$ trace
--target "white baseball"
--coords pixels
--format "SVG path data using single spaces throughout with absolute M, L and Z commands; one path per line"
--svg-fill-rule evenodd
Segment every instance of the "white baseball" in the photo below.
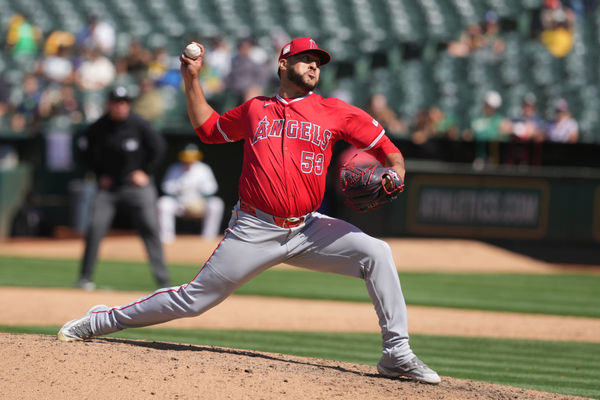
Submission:
M 197 58 L 201 55 L 202 51 L 200 47 L 196 44 L 195 43 L 191 43 L 186 46 L 184 53 L 188 58 L 195 59 Z

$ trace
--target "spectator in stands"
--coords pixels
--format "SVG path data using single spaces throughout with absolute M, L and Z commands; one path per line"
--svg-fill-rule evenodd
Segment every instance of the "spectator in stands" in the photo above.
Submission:
M 450 42 L 447 47 L 447 51 L 454 57 L 468 57 L 470 53 L 476 51 L 485 46 L 486 42 L 481 24 L 477 23 L 470 23 L 465 30 L 463 30 L 458 39 Z
M 447 51 L 452 55 L 456 57 L 467 57 L 472 53 L 484 49 L 489 49 L 492 55 L 496 55 L 502 53 L 505 48 L 505 44 L 503 40 L 500 36 L 500 27 L 498 15 L 495 11 L 491 10 L 486 12 L 484 21 L 480 23 L 470 23 L 462 32 L 458 39 L 450 42 L 447 47 Z
M 100 50 L 96 48 L 90 48 L 85 51 L 86 58 L 76 72 L 75 79 L 78 86 L 81 90 L 88 91 L 96 91 L 104 89 L 113 83 L 116 76 L 116 70 L 114 64 L 108 57 L 104 56 Z
M 23 132 L 26 130 L 35 130 L 39 121 L 39 112 L 38 107 L 42 91 L 38 77 L 34 74 L 28 74 L 24 77 L 22 86 L 13 86 L 11 97 L 14 102 L 12 105 L 13 111 L 11 119 L 11 129 L 15 132 Z
M 416 115 L 412 130 L 413 131 L 412 138 L 413 144 L 422 145 L 433 138 L 455 140 L 458 138 L 458 126 L 454 116 L 443 111 L 439 106 L 434 105 Z
M 37 68 L 38 72 L 46 81 L 64 84 L 68 84 L 72 82 L 74 78 L 74 69 L 69 52 L 68 48 L 60 44 L 55 54 L 50 54 L 46 55 L 38 62 L 38 66 Z
M 93 213 L 85 241 L 85 249 L 81 265 L 80 276 L 76 286 L 90 290 L 95 288 L 92 278 L 100 243 L 110 228 L 117 206 L 126 206 L 127 210 L 144 242 L 157 284 L 161 287 L 169 286 L 168 274 L 165 265 L 162 245 L 160 241 L 156 208 L 157 195 L 155 186 L 151 177 L 154 170 L 161 160 L 166 146 L 164 139 L 147 121 L 131 112 L 130 103 L 131 99 L 127 89 L 122 86 L 118 86 L 109 92 L 107 111 L 101 118 L 89 126 L 77 142 L 82 155 L 81 159 L 89 171 L 95 174 L 98 190 L 94 200 Z
M 564 98 L 560 98 L 555 103 L 555 119 L 548 124 L 548 128 L 546 134 L 546 139 L 553 142 L 574 143 L 578 141 L 579 137 L 579 129 L 577 121 L 572 116 L 570 112 L 568 103 Z
M 80 104 L 75 95 L 74 88 L 70 85 L 60 85 L 54 84 L 46 87 L 42 92 L 39 104 L 39 113 L 42 120 L 50 120 L 56 118 L 65 118 L 70 124 L 77 125 L 84 121 L 83 113 Z
M 475 152 L 474 168 L 479 169 L 483 168 L 486 164 L 497 165 L 499 162 L 499 147 L 498 142 L 507 141 L 511 130 L 511 122 L 499 112 L 502 102 L 501 95 L 495 91 L 488 91 L 484 98 L 483 113 L 470 121 L 470 127 L 463 134 L 464 140 L 474 140 L 476 145 Z
M 202 72 L 201 70 L 203 89 L 208 97 L 223 92 L 225 85 L 225 81 L 231 70 L 232 56 L 230 47 L 226 40 L 221 36 L 216 36 L 211 41 L 211 50 L 207 52 L 205 60 L 205 67 Z
M 116 35 L 114 27 L 101 19 L 99 15 L 95 14 L 92 14 L 89 19 L 87 24 L 79 33 L 76 38 L 77 45 L 83 48 L 99 50 L 103 54 L 106 56 L 112 56 L 114 50 Z
M 113 84 L 117 76 L 115 66 L 109 58 L 102 54 L 100 50 L 92 48 L 93 49 L 83 49 L 84 58 L 79 67 L 75 72 L 74 79 L 77 87 L 82 93 L 82 107 L 86 121 L 90 122 L 94 121 L 100 117 L 104 111 L 106 101 L 105 100 L 104 90 Z
M 523 96 L 521 104 L 521 114 L 516 118 L 512 120 L 512 128 L 510 137 L 511 143 L 508 155 L 507 164 L 526 164 L 541 165 L 541 143 L 544 139 L 545 133 L 545 123 L 539 115 L 537 111 L 537 97 L 532 93 L 528 93 Z
M 413 119 L 411 129 L 413 133 L 411 137 L 412 141 L 417 145 L 421 145 L 429 140 L 432 135 L 432 125 L 428 114 L 428 110 L 421 110 L 416 113 Z
M 266 79 L 265 71 L 262 65 L 256 62 L 251 55 L 254 47 L 254 43 L 252 38 L 243 38 L 238 43 L 237 52 L 232 59 L 231 70 L 226 80 L 225 88 L 237 97 L 236 103 L 240 104 L 249 99 L 262 94 Z
M 485 17 L 483 33 L 484 39 L 484 47 L 490 48 L 495 54 L 499 54 L 503 52 L 505 48 L 504 40 L 500 36 L 500 27 L 498 14 L 495 11 L 491 10 L 486 12 Z
M 575 38 L 574 28 L 575 16 L 571 9 L 559 7 L 547 10 L 549 17 L 542 20 L 543 29 L 540 35 L 540 41 L 548 50 L 553 56 L 561 58 L 569 54 L 574 44 Z
M 69 49 L 75 45 L 75 36 L 71 32 L 56 30 L 51 32 L 46 39 L 44 47 L 44 54 L 47 56 L 56 55 L 60 47 L 63 47 Z
M 166 47 L 160 46 L 153 49 L 153 55 L 148 67 L 148 77 L 155 81 L 157 86 L 169 86 L 181 90 L 182 79 L 179 70 L 180 63 L 178 57 L 170 55 Z
M 544 137 L 545 125 L 537 110 L 537 97 L 532 93 L 528 93 L 523 96 L 521 104 L 521 115 L 512 121 L 512 135 L 522 140 L 527 140 L 541 141 Z
M 403 119 L 399 118 L 395 111 L 389 106 L 387 98 L 383 93 L 374 93 L 369 97 L 366 111 L 377 121 L 383 126 L 386 131 L 386 134 L 391 137 L 401 137 L 407 135 L 407 125 Z
M 15 14 L 10 18 L 6 42 L 7 48 L 14 58 L 29 57 L 34 57 L 38 54 L 38 50 L 42 37 L 42 32 L 40 28 L 31 24 L 22 14 Z
M 169 68 L 169 55 L 167 49 L 164 47 L 160 46 L 153 49 L 151 59 L 148 65 L 148 77 L 156 81 L 160 80 L 165 74 Z
M 218 185 L 211 168 L 208 164 L 201 162 L 203 154 L 195 145 L 189 144 L 178 154 L 179 162 L 172 164 L 167 170 L 161 186 L 165 195 L 158 200 L 160 236 L 163 243 L 169 243 L 175 240 L 175 217 L 203 219 L 202 237 L 206 240 L 214 239 L 218 234 L 220 228 L 224 210 L 224 201 L 215 195 L 218 189 Z
M 227 77 L 231 69 L 232 56 L 232 52 L 229 44 L 224 37 L 219 35 L 215 37 L 211 40 L 211 50 L 206 55 L 205 61 L 210 68 L 215 70 L 217 75 L 223 80 Z
M 457 140 L 459 136 L 458 124 L 455 117 L 452 113 L 443 110 L 441 107 L 435 105 L 430 107 L 428 112 L 430 120 L 432 121 L 433 135 L 435 137 L 451 140 Z
M 143 45 L 139 40 L 132 40 L 129 47 L 129 50 L 126 56 L 116 60 L 117 68 L 120 72 L 128 74 L 136 80 L 138 80 L 147 75 L 150 62 L 152 59 L 152 53 L 147 49 Z
M 166 107 L 165 105 L 165 101 L 161 92 L 156 86 L 154 81 L 146 76 L 139 83 L 140 93 L 134 101 L 132 105 L 133 111 L 155 124 L 159 124 L 164 115 Z

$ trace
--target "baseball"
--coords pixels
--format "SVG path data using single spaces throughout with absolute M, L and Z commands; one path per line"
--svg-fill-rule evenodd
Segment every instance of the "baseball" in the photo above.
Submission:
M 202 51 L 200 47 L 196 44 L 195 43 L 191 43 L 186 46 L 184 53 L 188 58 L 195 59 L 197 58 L 201 55 Z

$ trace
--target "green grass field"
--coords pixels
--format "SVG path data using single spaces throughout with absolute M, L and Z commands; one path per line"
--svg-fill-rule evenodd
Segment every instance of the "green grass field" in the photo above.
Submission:
M 600 318 L 600 274 L 559 274 L 547 275 L 436 273 L 401 273 L 400 277 L 407 304 L 459 308 L 579 316 Z M 276 270 L 265 271 L 238 290 L 237 294 L 297 298 L 370 302 L 362 280 L 358 279 L 297 269 Z M 78 262 L 74 260 L 53 260 L 12 257 L 0 257 L 0 286 L 72 287 L 77 275 Z M 148 266 L 144 263 L 105 261 L 98 263 L 96 278 L 99 288 L 109 288 L 115 290 L 129 290 L 154 291 L 155 287 Z M 172 265 L 168 267 L 171 273 L 173 284 L 181 284 L 193 280 L 200 266 Z
M 410 343 L 415 351 L 442 375 L 600 399 L 600 343 L 584 343 L 413 335 Z M 407 303 L 434 306 L 595 317 L 600 318 L 600 276 L 591 274 L 522 275 L 514 274 L 492 274 L 400 273 Z M 112 336 L 127 338 L 229 347 L 306 356 L 375 365 L 380 352 L 380 336 L 375 334 L 300 332 L 180 330 L 152 328 L 126 330 Z M 369 301 L 363 282 L 355 279 L 300 270 L 272 270 L 259 275 L 239 290 L 240 294 L 354 301 Z M 0 257 L 0 286 L 71 287 L 77 275 L 77 261 L 31 259 L 14 257 Z M 96 280 L 100 287 L 122 290 L 155 290 L 148 266 L 143 263 L 115 262 L 102 261 L 98 264 Z M 184 283 L 194 278 L 200 266 L 170 265 L 173 283 Z M 59 327 L 28 327 L 0 326 L 2 332 L 55 334 Z

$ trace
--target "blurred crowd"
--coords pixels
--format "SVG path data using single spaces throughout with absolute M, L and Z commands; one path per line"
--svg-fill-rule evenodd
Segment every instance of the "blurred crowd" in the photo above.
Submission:
M 133 110 L 160 126 L 174 92 L 181 89 L 181 79 L 179 73 L 179 50 L 160 45 L 148 47 L 141 40 L 131 39 L 124 55 L 116 50 L 116 33 L 114 27 L 97 16 L 91 16 L 87 24 L 80 32 L 54 31 L 44 37 L 40 29 L 30 23 L 23 15 L 16 14 L 11 17 L 5 44 L 5 54 L 8 64 L 0 77 L 0 116 L 4 133 L 25 134 L 36 132 L 44 124 L 58 125 L 88 123 L 98 118 L 103 112 L 106 91 L 111 87 L 125 84 L 135 95 Z M 230 106 L 264 92 L 275 79 L 277 49 L 289 38 L 275 33 L 273 37 L 273 49 L 266 49 L 257 45 L 251 37 L 242 38 L 235 42 L 219 36 L 211 38 L 205 44 L 208 49 L 202 79 L 208 99 L 227 93 L 232 99 Z M 274 68 L 264 68 L 272 64 Z
M 557 99 L 554 104 L 553 112 L 547 120 L 538 111 L 536 95 L 528 92 L 522 99 L 520 114 L 514 118 L 507 117 L 500 110 L 502 103 L 502 96 L 497 91 L 488 91 L 482 103 L 480 113 L 473 118 L 466 129 L 460 129 L 455 116 L 442 110 L 439 106 L 435 105 L 417 114 L 412 121 L 406 122 L 389 107 L 384 96 L 378 93 L 370 97 L 367 111 L 385 127 L 388 134 L 393 137 L 408 137 L 416 145 L 422 146 L 434 139 L 472 141 L 476 144 L 474 166 L 479 169 L 487 165 L 496 165 L 500 163 L 541 165 L 540 143 L 544 141 L 567 143 L 576 143 L 579 137 L 579 126 L 570 111 L 568 102 L 563 98 Z M 500 160 L 497 147 L 499 142 L 509 142 L 513 145 L 506 160 Z
M 43 130 L 65 130 L 74 125 L 91 123 L 104 112 L 106 91 L 114 85 L 126 85 L 135 94 L 132 109 L 160 127 L 173 104 L 174 94 L 182 90 L 179 72 L 179 51 L 160 45 L 149 47 L 140 40 L 132 39 L 124 52 L 116 51 L 117 32 L 111 25 L 94 14 L 80 32 L 54 31 L 45 35 L 23 15 L 15 14 L 10 20 L 4 51 L 7 62 L 0 79 L 0 125 L 3 134 L 26 135 Z M 471 120 L 467 129 L 460 127 L 456 117 L 435 103 L 411 116 L 402 116 L 388 104 L 388 99 L 381 93 L 372 93 L 364 107 L 383 125 L 390 136 L 398 138 L 410 138 L 414 144 L 420 146 L 435 138 L 483 142 L 478 147 L 477 159 L 486 162 L 494 159 L 494 155 L 483 141 L 541 142 L 545 140 L 571 142 L 578 141 L 578 125 L 570 113 L 566 99 L 546 99 L 556 102 L 553 115 L 538 115 L 535 96 L 529 92 L 523 99 L 522 115 L 509 117 L 502 114 L 502 99 L 499 93 L 490 90 L 486 95 L 479 114 Z M 219 35 L 205 40 L 207 50 L 202 80 L 208 100 L 220 111 L 230 108 L 253 96 L 272 93 L 277 84 L 276 67 L 278 50 L 290 38 L 284 33 L 274 33 L 269 46 L 259 45 L 250 37 L 234 40 Z M 563 57 L 573 48 L 573 28 L 578 10 L 592 1 L 569 1 L 545 0 L 540 16 L 539 39 L 555 57 Z M 482 22 L 467 26 L 457 39 L 448 43 L 445 51 L 453 57 L 466 57 L 469 53 L 486 48 L 493 54 L 505 51 L 496 12 L 489 11 Z M 536 156 L 519 156 L 520 161 L 535 162 Z
M 472 114 L 466 124 L 460 124 L 457 116 L 435 103 L 405 119 L 392 109 L 382 93 L 375 93 L 369 97 L 366 110 L 384 125 L 389 136 L 410 139 L 416 146 L 427 146 L 428 142 L 438 139 L 475 142 L 474 168 L 481 169 L 487 165 L 510 164 L 541 165 L 541 143 L 545 141 L 565 143 L 576 143 L 580 138 L 579 125 L 571 112 L 568 101 L 562 97 L 544 99 L 545 109 L 538 108 L 540 101 L 533 92 L 527 92 L 522 96 L 520 111 L 509 113 L 498 90 L 488 90 L 484 95 L 478 111 Z M 556 58 L 566 57 L 572 49 L 575 41 L 574 28 L 578 15 L 595 7 L 595 0 L 585 1 L 573 1 L 545 0 L 530 28 L 532 39 L 537 40 Z M 487 58 L 492 59 L 506 50 L 498 14 L 494 11 L 487 11 L 483 21 L 467 25 L 456 40 L 447 43 L 445 50 L 451 57 L 462 58 L 475 53 L 484 54 Z M 508 142 L 509 152 L 502 160 L 499 153 L 500 142 Z

